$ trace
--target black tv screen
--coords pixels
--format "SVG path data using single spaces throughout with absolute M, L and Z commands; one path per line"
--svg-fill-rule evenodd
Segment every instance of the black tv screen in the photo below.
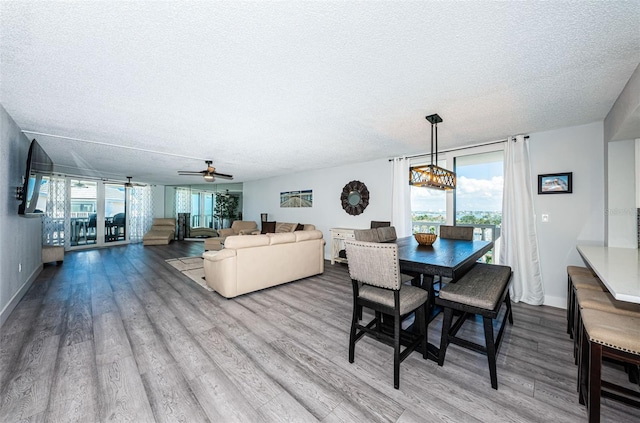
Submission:
M 18 209 L 18 214 L 23 215 L 37 215 L 45 211 L 43 208 L 44 201 L 40 200 L 41 208 L 38 208 L 39 198 L 42 185 L 48 183 L 53 172 L 53 163 L 48 155 L 35 139 L 31 143 L 28 155 L 22 195 L 22 201 Z

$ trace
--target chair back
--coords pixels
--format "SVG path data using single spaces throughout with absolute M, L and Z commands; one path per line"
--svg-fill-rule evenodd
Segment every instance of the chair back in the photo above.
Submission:
M 115 225 L 119 225 L 123 226 L 125 223 L 125 213 L 118 213 L 113 216 L 113 222 Z
M 356 241 L 376 242 L 380 242 L 378 234 L 377 229 L 366 229 L 362 230 L 356 229 L 354 231 L 354 237 Z
M 391 243 L 381 243 L 345 240 L 345 246 L 348 263 L 349 271 L 351 279 L 365 284 L 388 289 L 399 290 L 401 286 L 401 276 L 398 258 L 398 248 L 397 244 Z
M 473 236 L 474 228 L 470 226 L 454 226 L 440 225 L 440 238 L 445 239 L 451 239 L 464 240 L 473 241 Z
M 371 221 L 370 226 L 371 230 L 372 229 L 380 227 L 387 227 L 391 226 L 391 222 L 389 221 Z
M 393 242 L 397 240 L 397 236 L 396 231 L 394 226 L 391 226 L 387 227 L 378 227 L 377 230 L 378 234 L 379 242 Z

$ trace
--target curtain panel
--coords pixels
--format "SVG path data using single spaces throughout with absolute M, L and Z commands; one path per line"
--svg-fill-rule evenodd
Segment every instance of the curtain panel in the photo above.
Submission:
M 508 139 L 505 148 L 504 180 L 502 214 L 502 235 L 500 241 L 498 263 L 510 266 L 513 271 L 513 277 L 510 292 L 511 299 L 515 302 L 523 302 L 534 305 L 541 305 L 544 301 L 544 294 L 535 221 L 535 213 L 533 203 L 533 192 L 530 172 L 529 151 L 528 141 L 522 134 Z
M 395 228 L 398 237 L 404 237 L 412 235 L 411 199 L 409 181 L 409 164 L 410 160 L 404 157 L 398 157 L 393 159 L 393 174 L 392 197 L 392 224 Z

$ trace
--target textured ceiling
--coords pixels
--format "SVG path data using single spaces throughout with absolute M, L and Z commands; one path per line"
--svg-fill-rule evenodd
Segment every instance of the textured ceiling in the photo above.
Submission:
M 246 181 L 304 170 L 429 151 L 428 114 L 439 113 L 444 121 L 439 127 L 440 149 L 500 139 L 504 137 L 603 120 L 640 61 L 640 7 L 638 1 L 581 2 L 445 2 L 321 2 L 21 2 L 1 1 L 0 6 L 0 102 L 30 138 L 37 137 L 59 168 L 75 174 L 86 168 L 103 177 L 166 184 L 201 183 L 200 177 L 177 176 L 177 170 L 203 170 L 205 159 L 212 159 L 219 172 L 235 174 L 235 181 Z

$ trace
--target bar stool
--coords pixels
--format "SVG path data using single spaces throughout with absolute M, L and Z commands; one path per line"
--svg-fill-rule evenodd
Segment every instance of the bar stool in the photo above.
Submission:
M 581 314 L 583 329 L 581 333 L 581 357 L 578 375 L 580 404 L 587 404 L 588 421 L 592 423 L 600 421 L 600 401 L 602 395 L 631 405 L 640 408 L 640 393 L 610 382 L 602 380 L 602 358 L 609 358 L 631 365 L 640 365 L 640 316 L 636 317 L 587 308 L 583 308 Z
M 589 271 L 589 273 L 581 272 L 568 273 L 568 277 L 567 318 L 567 331 L 571 339 L 574 339 L 575 320 L 574 320 L 576 305 L 575 293 L 577 289 L 583 289 L 603 292 L 607 290 L 597 277 Z
M 616 300 L 610 293 L 588 289 L 577 289 L 576 296 L 577 307 L 575 307 L 574 322 L 575 322 L 574 333 L 578 334 L 582 334 L 581 310 L 586 308 L 598 310 L 610 313 L 635 317 L 640 317 L 640 305 L 632 303 Z M 579 343 L 579 335 L 574 336 L 574 356 L 577 365 L 578 361 L 578 353 L 581 349 Z
M 574 312 L 573 307 L 573 290 L 572 277 L 576 275 L 593 275 L 589 268 L 570 265 L 567 268 L 567 304 L 566 308 L 567 312 L 567 332 L 573 339 L 573 316 Z

